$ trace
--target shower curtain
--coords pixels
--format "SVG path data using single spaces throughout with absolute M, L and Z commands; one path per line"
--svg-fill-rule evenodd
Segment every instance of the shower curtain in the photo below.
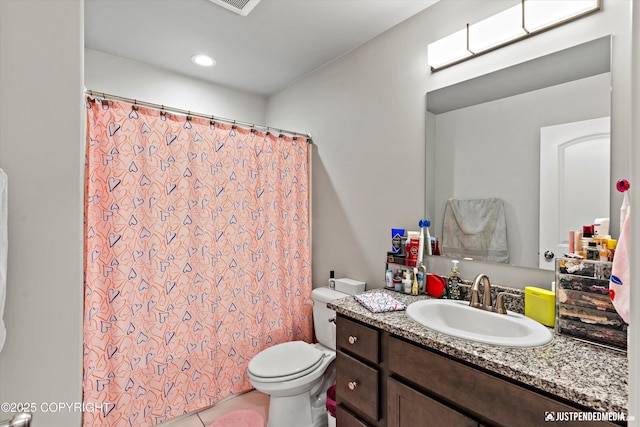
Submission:
M 84 368 L 83 374 L 84 426 L 149 426 L 210 405 L 225 397 L 251 388 L 246 372 L 249 360 L 260 351 L 279 342 L 313 339 L 312 320 L 309 202 L 309 146 L 305 137 L 282 136 L 196 118 L 183 117 L 119 101 L 88 101 L 86 138 Z

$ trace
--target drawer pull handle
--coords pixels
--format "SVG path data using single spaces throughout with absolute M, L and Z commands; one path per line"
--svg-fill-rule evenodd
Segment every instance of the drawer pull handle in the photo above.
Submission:
M 358 382 L 352 381 L 348 383 L 348 387 L 350 390 L 354 390 L 356 389 L 358 384 L 356 383 Z
M 349 336 L 348 341 L 352 345 L 356 343 L 358 339 L 357 338 L 356 336 Z

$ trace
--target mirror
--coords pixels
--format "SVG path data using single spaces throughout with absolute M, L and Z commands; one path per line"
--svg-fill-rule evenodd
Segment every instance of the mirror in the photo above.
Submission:
M 562 124 L 610 116 L 611 37 L 608 36 L 466 81 L 439 89 L 427 93 L 427 153 L 432 159 L 427 158 L 427 211 L 432 219 L 431 234 L 442 239 L 443 216 L 447 199 L 481 199 L 498 198 L 503 200 L 506 219 L 509 256 L 508 265 L 538 268 L 540 221 L 545 219 L 539 216 L 540 198 L 540 128 Z M 585 171 L 585 196 L 591 193 Z M 575 229 L 584 225 L 576 219 Z

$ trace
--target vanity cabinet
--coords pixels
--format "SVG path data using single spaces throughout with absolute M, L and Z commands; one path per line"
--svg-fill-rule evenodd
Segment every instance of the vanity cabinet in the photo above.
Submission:
M 589 410 L 555 398 L 462 361 L 437 352 L 384 331 L 340 315 L 337 320 L 337 352 L 336 371 L 337 427 L 363 426 L 378 427 L 427 427 L 431 426 L 466 427 L 516 426 L 521 427 L 554 426 L 616 426 L 608 422 L 564 421 L 555 423 L 544 418 L 560 413 L 581 412 Z

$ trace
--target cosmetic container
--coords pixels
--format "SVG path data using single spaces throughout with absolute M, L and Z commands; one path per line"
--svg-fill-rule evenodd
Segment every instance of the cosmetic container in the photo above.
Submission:
M 569 238 L 568 242 L 569 248 L 568 246 L 569 253 L 575 253 L 575 233 L 572 229 L 570 232 L 569 230 Z
M 411 278 L 411 274 L 409 272 L 405 272 L 404 275 L 403 282 L 402 280 L 403 286 L 403 292 L 407 294 L 411 294 L 412 282 Z
M 419 271 L 418 271 L 417 275 L 418 287 L 418 293 L 420 294 L 424 294 L 425 292 L 425 280 L 424 273 Z
M 574 253 L 577 255 L 584 257 L 586 255 L 583 250 L 582 237 L 582 232 L 578 231 L 575 232 Z
M 328 282 L 328 287 L 331 289 L 335 289 L 335 274 L 333 270 L 331 271 L 330 272 L 330 276 Z
M 617 244 L 617 239 L 608 239 L 607 243 L 608 255 L 608 261 L 611 262 L 613 261 Z
M 385 287 L 389 289 L 394 289 L 394 281 L 393 283 L 394 276 L 393 271 L 390 269 L 389 268 L 386 272 L 385 277 Z
M 537 321 L 548 327 L 553 327 L 555 324 L 555 290 L 551 291 L 535 287 L 525 287 L 525 316 Z
M 405 229 L 393 228 L 391 229 L 392 245 L 391 252 L 395 254 L 400 254 L 402 251 L 402 238 L 405 233 Z
M 595 241 L 590 241 L 587 246 L 586 249 L 586 259 L 591 260 L 598 260 L 599 258 L 599 250 Z
M 609 234 L 609 226 L 610 222 L 609 218 L 596 218 L 593 225 L 594 231 L 594 235 L 597 236 L 605 236 Z
M 609 257 L 609 251 L 607 245 L 607 241 L 606 241 L 602 244 L 601 245 L 599 251 L 599 260 L 602 261 L 608 261 Z
M 413 280 L 411 290 L 411 295 L 418 295 L 419 291 L 418 280 L 418 273 L 416 268 L 414 268 Z
M 394 286 L 394 290 L 398 292 L 402 292 L 402 276 L 399 274 L 395 275 L 393 281 Z

